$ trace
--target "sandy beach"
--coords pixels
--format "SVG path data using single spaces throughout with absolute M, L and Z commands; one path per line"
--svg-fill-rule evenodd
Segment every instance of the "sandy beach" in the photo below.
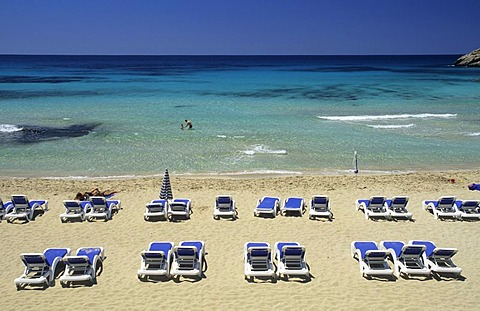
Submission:
M 480 281 L 477 238 L 480 222 L 440 221 L 421 208 L 421 201 L 451 194 L 461 199 L 480 199 L 480 192 L 467 190 L 468 183 L 477 182 L 480 171 L 456 171 L 452 172 L 421 172 L 405 174 L 367 175 L 324 175 L 273 177 L 201 177 L 170 176 L 174 196 L 189 198 L 193 201 L 193 213 L 190 220 L 175 222 L 148 222 L 143 219 L 145 203 L 157 198 L 162 178 L 100 179 L 38 179 L 6 178 L 0 181 L 0 196 L 7 202 L 11 194 L 23 193 L 31 199 L 45 199 L 49 201 L 49 211 L 27 224 L 1 222 L 1 271 L 0 286 L 3 290 L 0 306 L 2 310 L 35 310 L 83 309 L 150 310 L 155 308 L 180 310 L 231 309 L 328 309 L 422 309 L 431 310 L 441 308 L 474 310 L 478 308 Z M 355 240 L 400 240 L 406 242 L 413 239 L 433 240 L 437 246 L 458 248 L 458 253 L 454 258 L 455 263 L 464 270 L 460 279 L 405 279 L 401 277 L 393 281 L 368 280 L 360 275 L 358 262 L 350 257 L 350 243 Z M 57 279 L 54 286 L 45 290 L 31 289 L 17 291 L 12 281 L 24 271 L 19 254 L 26 252 L 41 252 L 48 247 L 68 247 L 74 250 L 84 246 L 101 246 L 105 248 L 106 259 L 96 285 L 63 289 Z M 180 281 L 144 282 L 138 280 L 136 272 L 140 265 L 140 253 L 153 241 L 171 241 L 177 244 L 183 240 L 204 240 L 206 247 L 208 268 L 203 279 L 195 282 L 186 278 Z M 272 245 L 278 241 L 297 241 L 306 247 L 306 257 L 313 277 L 308 283 L 294 278 L 287 281 L 281 280 L 274 283 L 257 280 L 251 284 L 244 279 L 243 246 L 247 241 L 265 241 Z M 108 222 L 61 223 L 58 215 L 64 211 L 62 201 L 73 198 L 76 192 L 94 188 L 119 190 L 115 198 L 121 200 L 123 208 Z M 253 217 L 253 210 L 258 199 L 266 195 L 277 196 L 283 199 L 292 196 L 300 196 L 308 200 L 315 194 L 327 194 L 335 217 L 334 222 L 309 220 L 308 215 L 301 217 L 279 216 L 273 219 Z M 410 199 L 408 207 L 413 214 L 414 221 L 376 221 L 366 220 L 363 213 L 355 210 L 355 200 L 374 195 L 407 195 Z M 236 221 L 214 220 L 212 216 L 215 195 L 230 194 L 236 200 L 239 217 Z

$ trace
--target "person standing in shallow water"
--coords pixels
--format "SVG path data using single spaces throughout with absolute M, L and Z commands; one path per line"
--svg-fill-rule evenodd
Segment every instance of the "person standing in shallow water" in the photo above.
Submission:
M 192 129 L 193 127 L 193 126 L 190 120 L 186 119 L 185 122 L 186 123 L 184 128 L 183 124 L 182 123 L 182 128 L 183 130 L 186 126 L 187 129 Z

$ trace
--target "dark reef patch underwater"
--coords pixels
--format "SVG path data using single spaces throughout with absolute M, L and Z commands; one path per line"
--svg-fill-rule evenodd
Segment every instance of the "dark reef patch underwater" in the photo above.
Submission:
M 88 123 L 84 124 L 77 124 L 65 127 L 53 127 L 30 125 L 14 125 L 20 130 L 14 131 L 0 132 L 0 144 L 11 143 L 26 144 L 62 139 L 86 136 L 92 132 L 96 128 L 101 124 L 99 123 Z

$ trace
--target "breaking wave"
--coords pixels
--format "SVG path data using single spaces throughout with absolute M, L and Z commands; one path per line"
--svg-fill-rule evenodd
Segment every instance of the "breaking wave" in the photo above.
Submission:
M 425 113 L 423 114 L 409 114 L 387 115 L 374 115 L 352 116 L 318 116 L 318 118 L 326 120 L 335 121 L 376 121 L 381 120 L 402 119 L 406 119 L 417 118 L 421 119 L 426 118 L 455 118 L 458 114 L 435 114 Z

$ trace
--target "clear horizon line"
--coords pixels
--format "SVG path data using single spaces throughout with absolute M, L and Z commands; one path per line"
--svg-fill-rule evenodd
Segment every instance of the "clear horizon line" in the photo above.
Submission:
M 69 54 L 47 53 L 0 53 L 0 56 L 197 56 L 195 57 L 202 56 L 208 57 L 215 56 L 231 56 L 236 57 L 257 56 L 270 56 L 268 57 L 277 56 L 281 57 L 290 56 L 333 56 L 399 56 L 442 56 L 465 55 L 461 53 L 453 53 L 455 54 L 447 53 L 423 54 L 414 54 L 416 53 L 408 54 Z

